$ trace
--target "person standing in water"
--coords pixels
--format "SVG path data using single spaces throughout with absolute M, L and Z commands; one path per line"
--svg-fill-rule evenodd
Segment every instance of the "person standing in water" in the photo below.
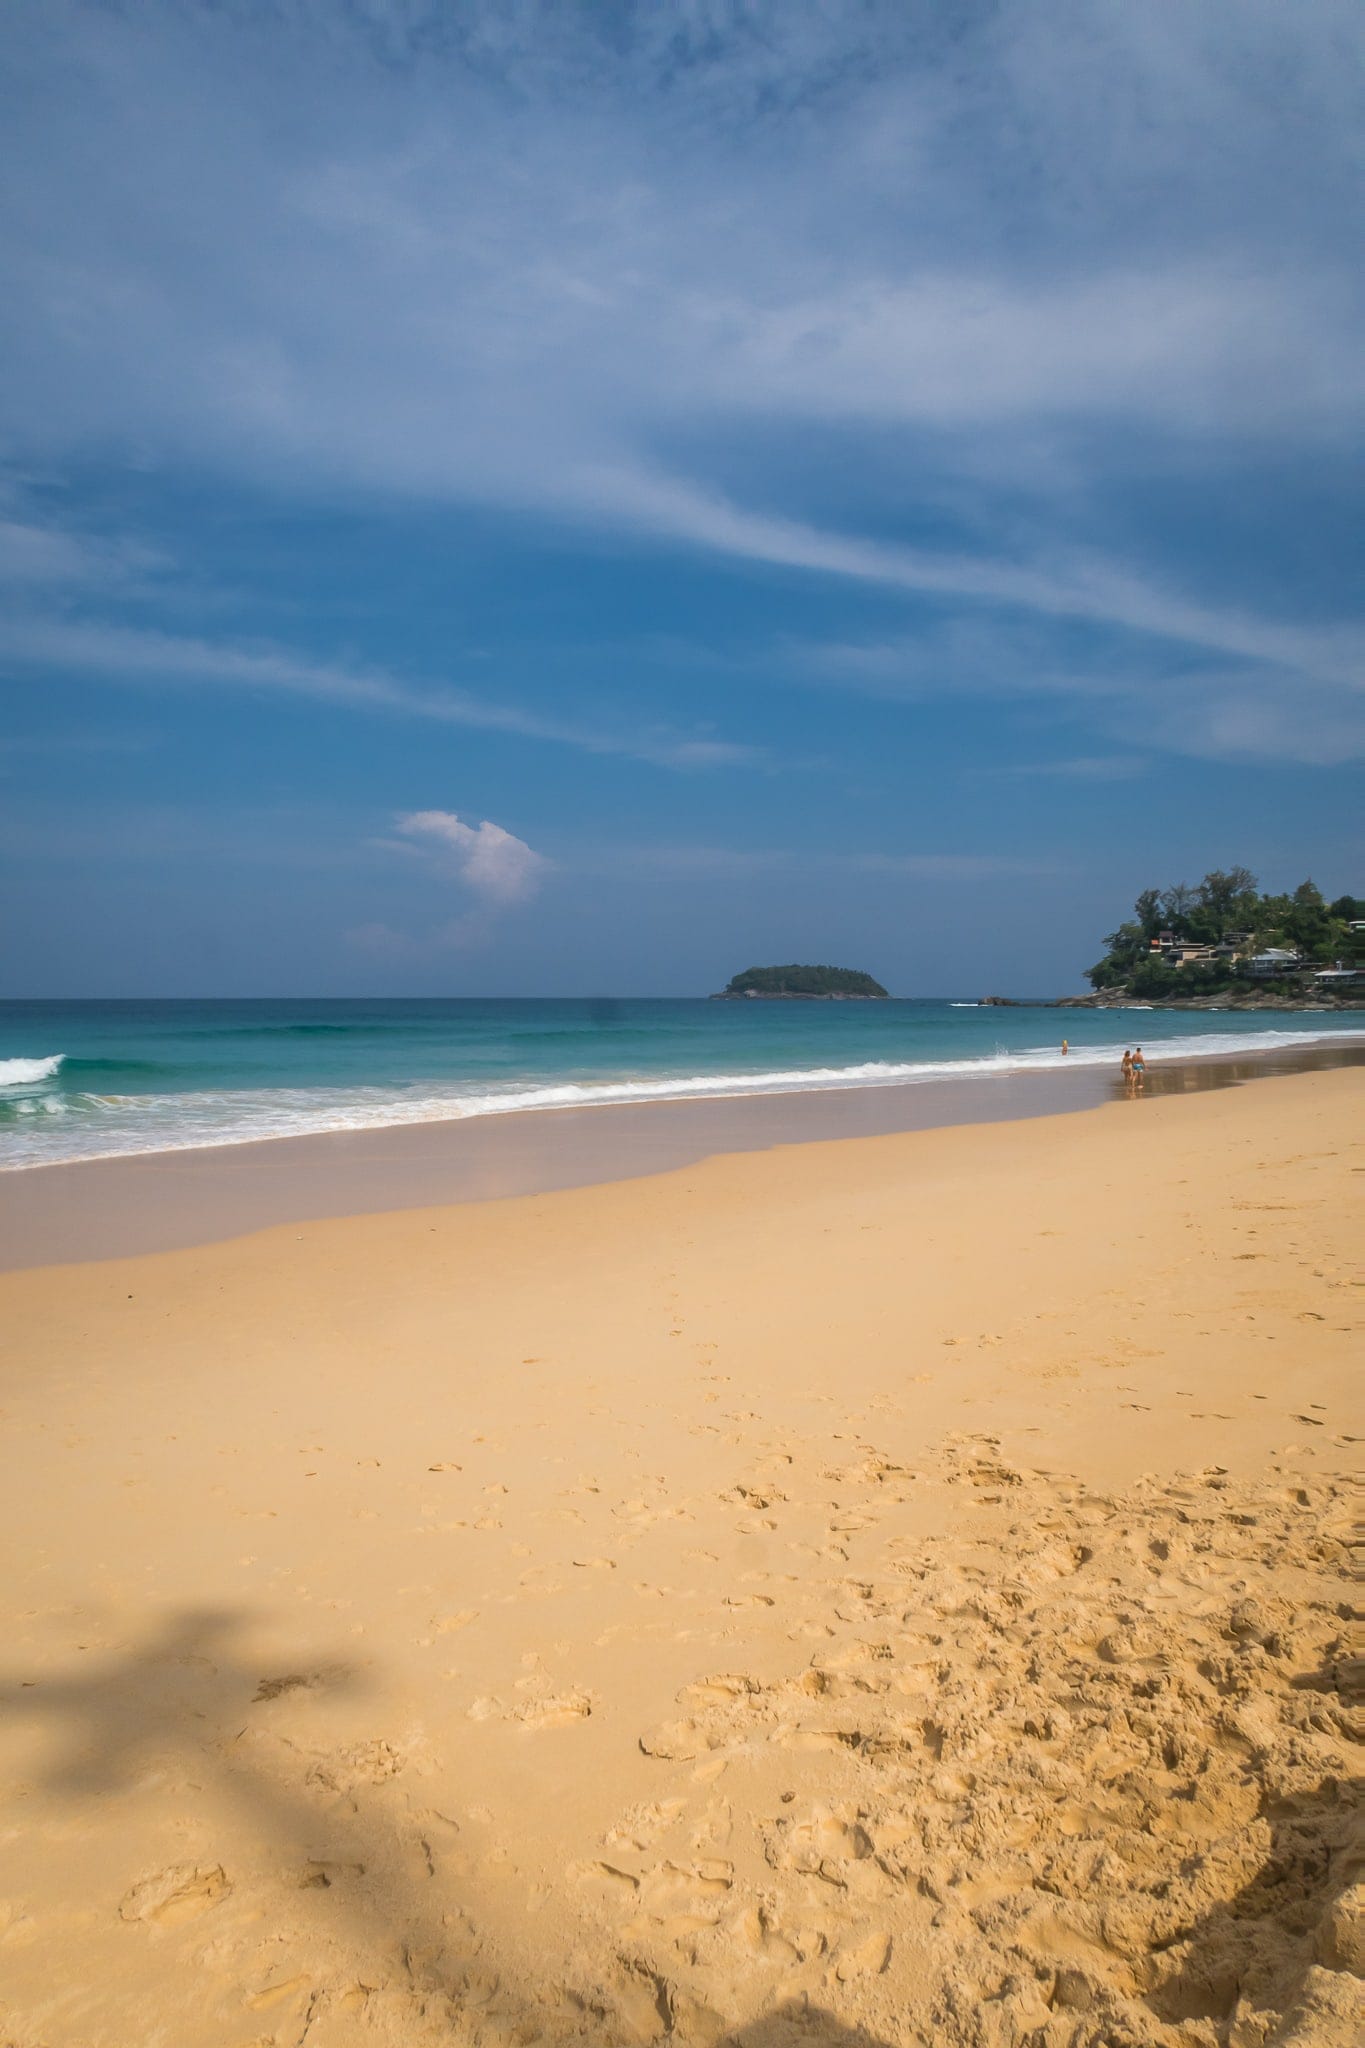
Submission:
M 1061 1051 L 1063 1055 L 1069 1055 L 1069 1041 L 1064 1037 L 1061 1046 Z
M 1146 1071 L 1146 1063 L 1140 1044 L 1134 1051 L 1132 1059 L 1132 1071 L 1135 1083 L 1139 1087 L 1144 1084 Z
M 1121 1073 L 1126 1086 L 1131 1088 L 1134 1082 L 1133 1057 L 1131 1049 L 1125 1047 L 1121 1063 Z

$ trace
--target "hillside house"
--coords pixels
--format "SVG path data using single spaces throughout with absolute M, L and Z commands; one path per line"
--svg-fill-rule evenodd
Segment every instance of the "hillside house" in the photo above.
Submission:
M 1237 958 L 1250 942 L 1250 935 L 1245 933 L 1229 933 L 1214 945 L 1181 938 L 1165 929 L 1149 942 L 1149 955 L 1171 966 L 1226 964 Z

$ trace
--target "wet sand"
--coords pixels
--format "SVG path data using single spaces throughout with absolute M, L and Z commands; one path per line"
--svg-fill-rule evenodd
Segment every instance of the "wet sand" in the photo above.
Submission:
M 286 1222 L 504 1198 L 658 1174 L 721 1154 L 967 1124 L 1049 1116 L 1128 1099 L 1118 1075 L 1080 1064 L 1073 1070 L 810 1093 L 553 1110 L 53 1166 L 0 1174 L 0 1269 L 126 1256 L 216 1240 Z M 1223 1089 L 1261 1078 L 1365 1064 L 1364 1041 L 1331 1046 L 1152 1064 L 1138 1106 L 1159 1096 Z

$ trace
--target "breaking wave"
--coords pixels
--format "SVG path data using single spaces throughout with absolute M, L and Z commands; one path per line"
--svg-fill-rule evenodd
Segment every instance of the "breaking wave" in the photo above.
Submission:
M 56 1077 L 65 1057 L 61 1053 L 37 1058 L 20 1058 L 0 1059 L 0 1088 L 32 1086 Z

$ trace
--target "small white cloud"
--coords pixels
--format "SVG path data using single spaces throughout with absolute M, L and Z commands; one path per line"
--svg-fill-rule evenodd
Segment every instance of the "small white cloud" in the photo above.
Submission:
M 114 539 L 85 535 L 4 515 L 0 504 L 0 585 L 53 589 L 127 585 L 166 566 L 165 557 L 129 539 Z
M 471 826 L 454 813 L 432 810 L 403 815 L 395 820 L 395 830 L 406 838 L 436 848 L 451 856 L 464 885 L 491 903 L 503 905 L 526 900 L 533 894 L 550 863 L 525 842 L 489 820 Z

